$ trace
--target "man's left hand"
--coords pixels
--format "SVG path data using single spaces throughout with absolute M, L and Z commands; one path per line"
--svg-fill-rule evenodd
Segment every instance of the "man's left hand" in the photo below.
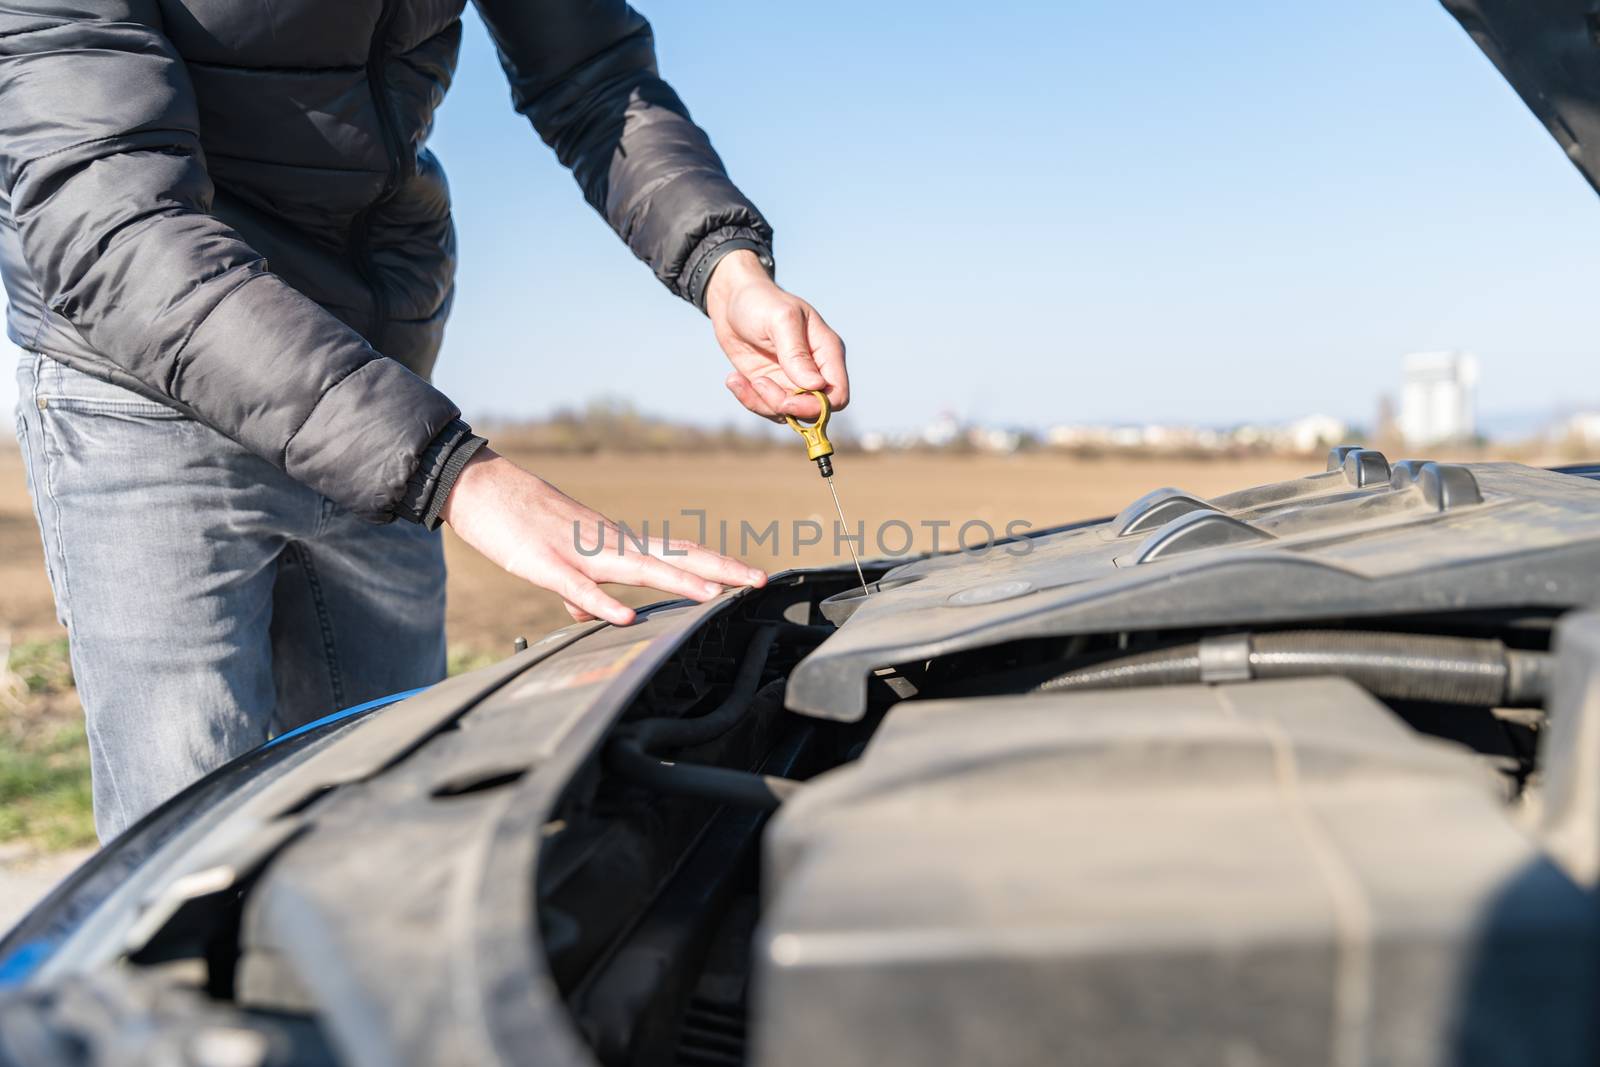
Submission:
M 798 390 L 823 390 L 834 410 L 845 408 L 850 397 L 844 343 L 810 304 L 776 286 L 752 251 L 738 249 L 721 258 L 706 287 L 706 307 L 717 338 L 734 368 L 724 383 L 746 409 L 768 418 L 780 419 L 785 415 L 814 420 L 821 412 L 817 400 L 809 395 L 795 395 Z

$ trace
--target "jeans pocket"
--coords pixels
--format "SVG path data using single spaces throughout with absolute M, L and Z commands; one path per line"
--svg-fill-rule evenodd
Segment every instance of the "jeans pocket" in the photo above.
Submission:
M 35 396 L 38 409 L 43 412 L 61 412 L 118 417 L 127 419 L 188 420 L 187 416 L 171 407 L 116 384 L 46 359 L 39 359 Z
M 40 391 L 39 406 L 41 410 L 131 418 L 166 420 L 183 420 L 189 418 L 183 413 L 160 403 L 130 393 L 131 399 L 86 397 L 63 394 L 51 394 Z

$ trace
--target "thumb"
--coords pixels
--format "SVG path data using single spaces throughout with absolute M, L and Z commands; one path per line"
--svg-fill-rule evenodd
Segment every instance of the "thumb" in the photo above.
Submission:
M 772 334 L 779 365 L 796 388 L 810 390 L 823 389 L 827 384 L 814 359 L 809 344 L 804 311 L 799 307 L 791 305 L 778 313 L 773 322 Z

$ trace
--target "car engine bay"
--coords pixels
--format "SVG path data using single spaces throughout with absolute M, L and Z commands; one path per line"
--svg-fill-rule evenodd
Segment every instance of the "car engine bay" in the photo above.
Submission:
M 1550 758 L 1551 707 L 1566 706 L 1569 732 L 1587 715 L 1585 650 L 1600 624 L 1545 601 L 1429 609 L 1442 596 L 1472 602 L 1478 576 L 1497 594 L 1509 575 L 1526 585 L 1540 569 L 1506 540 L 1546 544 L 1538 526 L 1580 517 L 1595 489 L 1570 475 L 1425 464 L 1395 465 L 1367 450 L 1335 450 L 1327 473 L 1206 502 L 1172 490 L 1149 494 L 1112 521 L 1044 535 L 1034 551 L 939 557 L 879 572 L 873 601 L 843 581 L 805 581 L 770 591 L 641 696 L 609 744 L 602 775 L 568 795 L 539 899 L 553 970 L 586 1040 L 604 1064 L 1055 1062 L 1225 1061 L 1229 1049 L 1250 1049 L 1251 1062 L 1478 1061 L 1504 1046 L 1539 1062 L 1588 1062 L 1594 1049 L 1587 1009 L 1597 983 L 1592 879 L 1593 817 L 1568 807 L 1583 746 L 1570 736 Z M 1182 601 L 1170 564 L 1190 558 L 1197 581 L 1220 590 L 1192 610 L 1268 622 L 1034 636 L 987 644 L 994 621 L 942 654 L 872 661 L 862 708 L 792 690 L 868 612 L 928 620 L 933 604 L 896 605 L 926 575 L 960 577 L 937 591 L 954 608 L 1021 603 L 1057 570 L 1074 597 L 1062 614 L 1131 609 L 1098 605 L 1083 556 L 1166 565 L 1156 597 Z M 1356 593 L 1349 566 L 1306 576 L 1271 602 L 1249 603 L 1253 576 L 1214 572 L 1277 567 L 1296 537 L 1307 550 L 1291 567 L 1330 549 L 1371 569 Z M 1492 553 L 1454 555 L 1450 519 L 1496 523 Z M 1578 855 L 1536 844 L 1527 830 L 1566 819 L 1586 822 Z M 1285 618 L 1284 601 L 1342 598 L 1349 613 Z M 1570 597 L 1577 587 L 1564 576 L 1545 585 Z
M 104 1062 L 136 1032 L 148 1048 L 185 1048 L 183 1063 L 227 1063 L 196 1042 L 214 1031 L 250 1035 L 259 1063 L 515 1063 L 739 1065 L 979 1063 L 1594 1062 L 1600 830 L 1600 558 L 1600 487 L 1591 468 L 1552 472 L 1505 464 L 1392 463 L 1371 450 L 1335 449 L 1326 471 L 1205 501 L 1172 488 L 1143 496 L 1120 514 L 966 552 L 869 566 L 870 598 L 846 568 L 792 572 L 709 605 L 660 604 L 632 627 L 569 626 L 498 664 L 264 753 L 129 834 L 0 944 L 6 968 L 29 946 L 48 947 L 0 1015 L 30 1021 L 41 1041 L 32 1064 Z

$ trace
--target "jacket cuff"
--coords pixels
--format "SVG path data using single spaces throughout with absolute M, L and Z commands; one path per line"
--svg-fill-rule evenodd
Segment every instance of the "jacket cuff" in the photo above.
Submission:
M 682 295 L 704 313 L 706 288 L 715 268 L 726 255 L 737 250 L 750 250 L 755 252 L 769 276 L 775 277 L 775 263 L 770 243 L 764 240 L 756 230 L 746 227 L 724 227 L 714 231 L 701 240 L 686 262 L 681 283 Z
M 459 418 L 453 420 L 440 432 L 420 456 L 416 469 L 408 480 L 405 492 L 396 508 L 396 517 L 423 525 L 431 531 L 441 523 L 440 514 L 460 472 L 475 453 L 486 443 L 486 439 L 473 433 L 469 425 Z

